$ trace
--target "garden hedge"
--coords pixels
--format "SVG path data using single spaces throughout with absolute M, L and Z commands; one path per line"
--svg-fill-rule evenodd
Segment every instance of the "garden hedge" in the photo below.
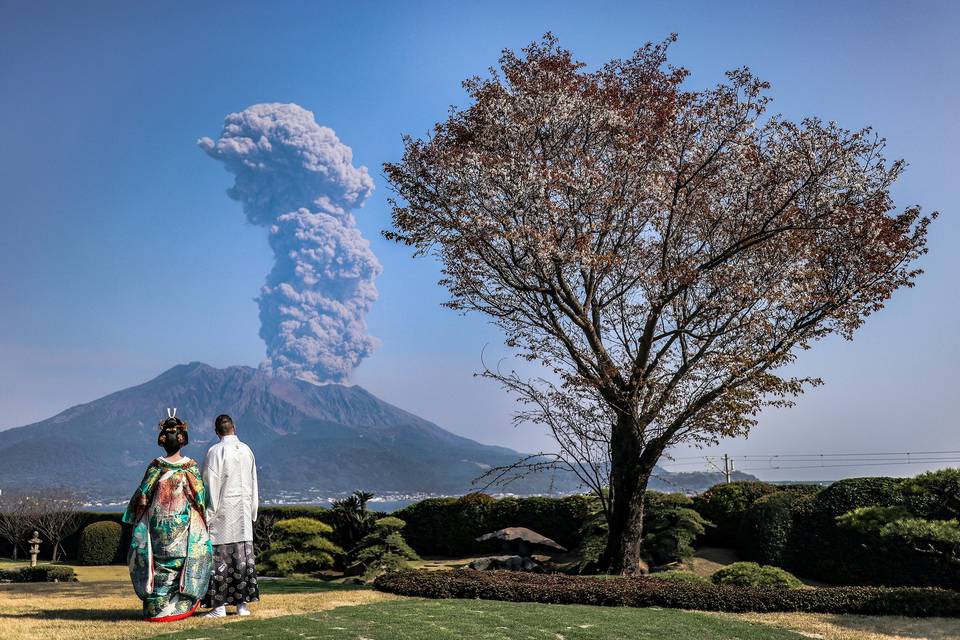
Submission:
M 890 507 L 905 506 L 904 480 L 887 477 L 842 479 L 821 491 L 803 508 L 795 511 L 788 556 L 784 560 L 784 566 L 796 574 L 832 583 L 849 584 L 922 586 L 960 588 L 960 571 L 955 567 L 939 560 L 935 556 L 916 551 L 909 547 L 872 538 L 857 531 L 839 527 L 835 519 L 857 508 L 875 506 Z
M 803 488 L 793 488 L 764 496 L 758 499 L 742 518 L 737 539 L 737 551 L 741 557 L 767 565 L 786 566 L 793 566 L 794 522 L 800 515 L 810 509 L 818 487 Z
M 69 566 L 53 565 L 41 565 L 33 567 L 23 567 L 18 569 L 6 570 L 0 570 L 0 582 L 68 582 L 77 580 L 75 572 L 73 568 Z
M 79 541 L 77 556 L 78 562 L 85 565 L 105 565 L 122 562 L 125 549 L 121 545 L 123 534 L 123 527 L 118 523 L 107 520 L 93 523 L 83 529 Z
M 460 498 L 431 498 L 408 506 L 391 514 L 405 521 L 404 537 L 417 554 L 429 556 L 465 556 L 484 551 L 486 547 L 474 540 L 480 535 L 506 527 L 517 526 L 530 528 L 571 549 L 580 545 L 580 528 L 590 519 L 590 497 L 581 495 L 558 498 L 538 497 L 493 499 L 482 494 L 469 494 Z
M 693 499 L 693 507 L 701 516 L 714 525 L 706 530 L 700 540 L 702 544 L 725 547 L 735 548 L 742 519 L 754 503 L 764 496 L 779 492 L 782 488 L 776 485 L 757 481 L 738 481 L 714 486 Z
M 378 590 L 400 595 L 431 598 L 481 599 L 538 603 L 644 607 L 651 606 L 736 613 L 747 612 L 805 612 L 838 614 L 960 617 L 960 592 L 939 589 L 856 587 L 831 587 L 812 589 L 791 589 L 736 587 L 653 579 L 646 577 L 595 577 L 498 571 L 421 571 L 394 572 L 382 575 L 373 583 Z

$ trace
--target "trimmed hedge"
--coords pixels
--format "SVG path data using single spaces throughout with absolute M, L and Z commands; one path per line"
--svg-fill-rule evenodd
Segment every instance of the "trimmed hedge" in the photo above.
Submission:
M 767 565 L 788 566 L 793 565 L 794 523 L 796 515 L 809 511 L 818 487 L 813 487 L 802 489 L 792 487 L 786 490 L 764 496 L 757 500 L 742 519 L 737 540 L 737 551 L 741 557 Z
M 85 565 L 106 565 L 121 561 L 123 549 L 121 543 L 124 528 L 119 524 L 112 521 L 100 521 L 89 525 L 83 529 L 80 537 L 77 558 L 78 562 Z
M 693 508 L 704 518 L 715 526 L 707 529 L 700 542 L 708 545 L 735 548 L 742 519 L 755 502 L 762 497 L 782 491 L 781 487 L 767 483 L 756 481 L 739 481 L 716 485 L 693 499 Z
M 581 495 L 559 498 L 539 497 L 494 499 L 483 494 L 474 493 L 458 498 L 432 498 L 410 505 L 391 514 L 405 521 L 404 537 L 417 554 L 429 556 L 466 556 L 481 552 L 485 549 L 475 538 L 492 531 L 511 526 L 528 527 L 571 549 L 576 548 L 580 542 L 580 528 L 591 518 L 590 497 Z
M 705 585 L 647 578 L 611 578 L 497 571 L 458 570 L 454 571 L 402 571 L 382 575 L 373 583 L 378 590 L 400 595 L 431 598 L 481 599 L 537 603 L 644 607 L 651 606 L 736 613 L 749 612 L 805 612 L 838 614 L 960 617 L 960 592 L 939 589 L 854 587 L 832 587 L 813 589 L 779 589 Z
M 38 565 L 34 567 L 23 567 L 18 569 L 8 570 L 0 570 L 0 582 L 68 582 L 77 581 L 76 575 L 74 570 L 71 566 L 53 565 Z

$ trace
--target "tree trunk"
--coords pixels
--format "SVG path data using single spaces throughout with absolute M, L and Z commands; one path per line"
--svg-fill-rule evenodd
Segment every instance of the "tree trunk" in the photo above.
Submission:
M 644 449 L 635 420 L 630 416 L 622 416 L 614 427 L 611 442 L 611 468 L 610 472 L 611 512 L 608 524 L 609 534 L 603 558 L 611 574 L 638 575 L 647 572 L 647 567 L 642 558 L 642 548 L 644 501 L 645 491 L 658 456 Z

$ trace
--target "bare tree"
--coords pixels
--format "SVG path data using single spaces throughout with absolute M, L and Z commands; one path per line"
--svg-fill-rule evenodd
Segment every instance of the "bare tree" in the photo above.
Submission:
M 13 560 L 18 559 L 18 552 L 21 548 L 26 552 L 25 542 L 34 528 L 31 505 L 28 497 L 21 493 L 8 493 L 0 494 L 0 536 L 11 544 Z
M 440 259 L 452 309 L 485 313 L 506 333 L 506 344 L 526 359 L 541 363 L 559 382 L 525 381 L 515 374 L 487 371 L 526 402 L 524 419 L 549 425 L 559 442 L 563 464 L 590 477 L 589 485 L 602 485 L 582 460 L 609 460 L 606 494 L 610 535 L 605 557 L 612 572 L 641 572 L 643 495 L 655 465 L 668 446 L 747 434 L 764 406 L 790 406 L 793 397 L 820 380 L 778 375 L 798 351 L 833 333 L 849 338 L 900 287 L 913 285 L 931 219 L 914 206 L 896 212 L 889 190 L 905 166 L 883 158 L 884 141 L 867 129 L 852 131 L 812 118 L 797 123 L 766 114 L 768 86 L 744 68 L 727 73 L 727 81 L 707 90 L 684 90 L 687 70 L 667 65 L 667 50 L 674 37 L 589 72 L 549 35 L 519 53 L 504 51 L 498 71 L 463 83 L 472 103 L 451 113 L 425 140 L 406 138 L 403 160 L 383 167 L 395 191 L 392 238 Z
M 81 521 L 80 509 L 82 503 L 77 494 L 67 489 L 47 489 L 37 493 L 31 500 L 30 505 L 31 517 L 37 529 L 42 534 L 50 541 L 52 547 L 51 560 L 55 563 L 59 557 L 60 545 L 63 539 L 76 531 Z

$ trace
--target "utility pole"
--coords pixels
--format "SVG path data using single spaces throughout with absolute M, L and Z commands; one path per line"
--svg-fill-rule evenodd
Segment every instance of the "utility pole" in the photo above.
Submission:
M 725 482 L 729 484 L 731 481 L 731 476 L 734 470 L 734 462 L 730 458 L 728 454 L 724 454 L 724 468 Z

